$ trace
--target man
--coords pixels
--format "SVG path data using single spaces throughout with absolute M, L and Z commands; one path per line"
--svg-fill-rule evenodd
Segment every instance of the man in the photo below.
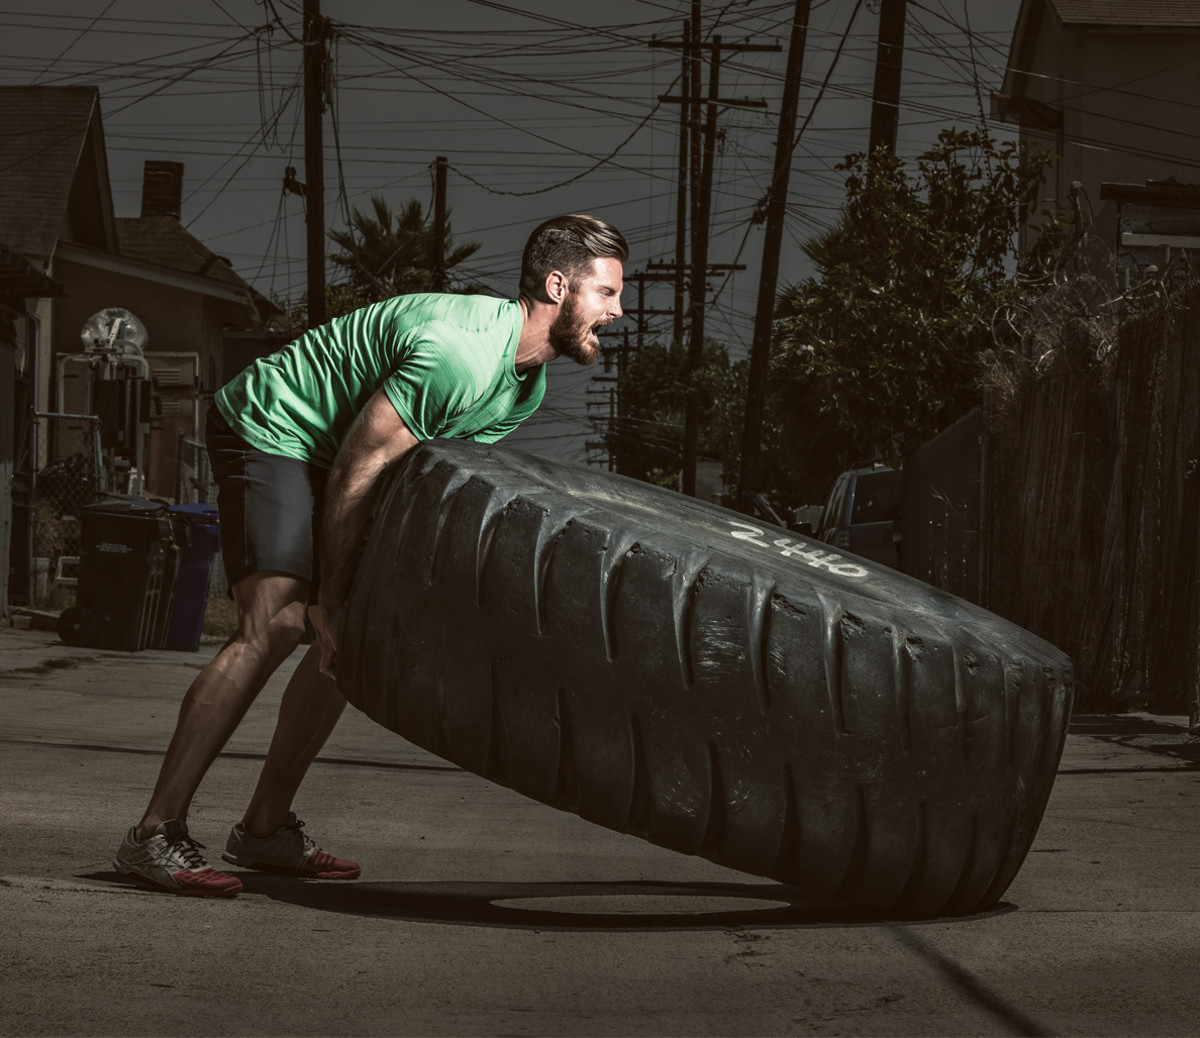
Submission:
M 629 249 L 617 229 L 590 216 L 552 218 L 534 231 L 524 249 L 519 299 L 448 295 L 401 295 L 332 321 L 251 366 L 217 393 L 208 419 L 207 444 L 219 494 L 223 557 L 238 615 L 237 632 L 197 677 L 187 692 L 146 813 L 124 838 L 114 863 L 118 871 L 178 894 L 232 897 L 243 888 L 239 878 L 210 867 L 187 830 L 186 813 L 200 782 L 261 688 L 304 636 L 306 609 L 318 636 L 285 688 L 275 732 L 249 808 L 229 836 L 223 858 L 240 866 L 335 879 L 355 879 L 361 868 L 316 847 L 291 809 L 296 790 L 346 704 L 334 681 L 339 617 L 352 580 L 356 553 L 368 525 L 372 494 L 383 472 L 423 439 L 448 436 L 494 443 L 535 410 L 544 395 L 544 364 L 560 354 L 587 365 L 599 356 L 598 330 L 621 315 L 622 267 Z

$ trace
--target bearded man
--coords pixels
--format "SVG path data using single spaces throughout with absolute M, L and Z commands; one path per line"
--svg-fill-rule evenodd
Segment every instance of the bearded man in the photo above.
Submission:
M 291 807 L 300 783 L 346 705 L 335 678 L 338 621 L 352 581 L 357 550 L 368 525 L 373 493 L 383 472 L 421 441 L 439 436 L 496 442 L 534 412 L 545 394 L 545 363 L 559 355 L 587 365 L 599 357 L 598 330 L 621 315 L 620 296 L 628 245 L 615 227 L 593 217 L 573 214 L 546 221 L 532 232 L 524 251 L 518 300 L 446 293 L 397 296 L 322 325 L 246 369 L 217 393 L 206 420 L 206 442 L 218 492 L 222 554 L 238 616 L 236 632 L 188 688 L 151 798 L 141 821 L 127 832 L 114 861 L 117 871 L 176 894 L 233 897 L 243 888 L 237 876 L 212 869 L 187 829 L 187 812 L 200 782 L 269 677 L 301 643 L 307 613 L 317 636 L 285 688 L 274 736 L 247 811 L 230 833 L 222 858 L 239 866 L 333 879 L 355 879 L 361 867 L 317 848 Z

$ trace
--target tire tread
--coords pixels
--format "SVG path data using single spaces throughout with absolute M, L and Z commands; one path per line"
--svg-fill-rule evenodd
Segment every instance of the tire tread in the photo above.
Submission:
M 1057 650 L 972 606 L 883 571 L 860 583 L 775 554 L 766 538 L 749 546 L 718 531 L 730 513 L 623 480 L 615 488 L 592 473 L 481 445 L 434 440 L 415 449 L 389 480 L 345 616 L 343 689 L 352 703 L 403 736 L 479 774 L 591 821 L 727 865 L 907 914 L 966 913 L 988 908 L 1003 895 L 1032 844 L 1063 745 L 1071 693 L 1070 664 Z

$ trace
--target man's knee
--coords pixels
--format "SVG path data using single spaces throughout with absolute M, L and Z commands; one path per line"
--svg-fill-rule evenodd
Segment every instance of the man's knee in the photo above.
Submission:
M 300 643 L 306 633 L 305 610 L 303 603 L 293 603 L 271 616 L 266 623 L 267 639 L 274 644 L 284 645 L 289 653 Z
M 276 653 L 289 654 L 300 643 L 306 632 L 306 613 L 309 585 L 307 581 L 279 574 L 255 574 L 240 581 L 233 589 L 235 603 L 238 608 L 238 625 L 234 640 L 246 643 L 257 643 Z

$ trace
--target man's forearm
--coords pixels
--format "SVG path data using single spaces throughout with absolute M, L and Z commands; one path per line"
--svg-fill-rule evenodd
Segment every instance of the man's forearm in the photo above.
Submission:
M 369 523 L 373 489 L 385 466 L 364 464 L 335 464 L 328 481 L 319 541 L 320 600 L 327 617 L 338 614 L 349 593 L 353 580 L 357 550 Z
M 359 546 L 369 523 L 374 489 L 385 470 L 412 449 L 418 442 L 382 391 L 377 391 L 356 418 L 339 451 L 329 475 L 325 496 L 324 515 L 319 533 L 320 604 L 324 619 L 325 636 L 331 648 L 336 641 L 338 616 L 350 592 Z

